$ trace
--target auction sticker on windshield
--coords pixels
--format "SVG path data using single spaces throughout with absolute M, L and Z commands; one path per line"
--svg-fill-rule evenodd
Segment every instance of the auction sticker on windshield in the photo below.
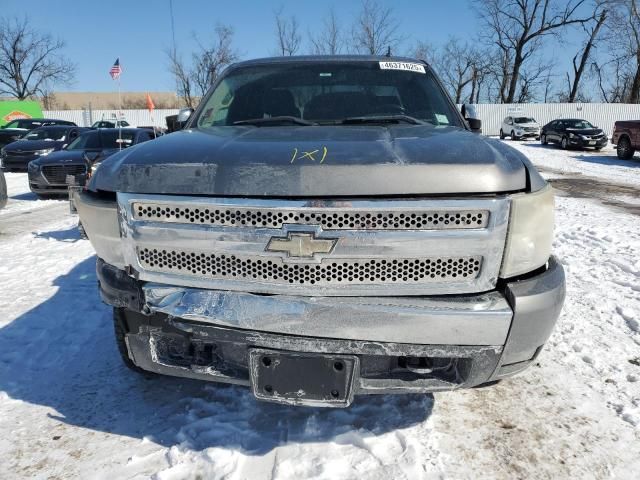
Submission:
M 424 74 L 426 73 L 425 69 L 423 65 L 419 63 L 405 62 L 380 61 L 380 68 L 386 70 L 397 70 L 410 71 Z

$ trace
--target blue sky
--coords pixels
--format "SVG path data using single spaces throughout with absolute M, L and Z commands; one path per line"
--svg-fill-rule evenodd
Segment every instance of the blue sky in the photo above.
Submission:
M 124 72 L 121 79 L 123 91 L 173 91 L 174 84 L 168 71 L 165 51 L 171 44 L 171 27 L 168 0 L 61 1 L 41 0 L 2 0 L 2 16 L 6 17 L 27 15 L 37 29 L 49 32 L 67 42 L 65 52 L 78 66 L 75 85 L 58 90 L 87 91 L 109 91 L 115 89 L 115 84 L 108 75 L 108 71 L 116 57 L 120 57 Z M 291 0 L 270 1 L 246 0 L 173 0 L 177 47 L 184 53 L 190 53 L 194 44 L 192 32 L 196 32 L 203 39 L 211 38 L 216 23 L 231 25 L 235 30 L 234 43 L 244 59 L 272 55 L 275 47 L 273 12 L 283 6 L 284 14 L 297 16 L 305 38 L 308 31 L 321 25 L 323 17 L 332 5 L 342 24 L 350 24 L 360 7 L 360 0 L 325 1 Z M 412 39 L 403 45 L 408 51 L 417 39 L 435 44 L 444 43 L 451 34 L 472 41 L 477 33 L 477 19 L 468 0 L 378 0 L 381 4 L 392 7 L 401 25 L 402 33 Z M 555 56 L 555 47 L 547 47 L 548 55 Z

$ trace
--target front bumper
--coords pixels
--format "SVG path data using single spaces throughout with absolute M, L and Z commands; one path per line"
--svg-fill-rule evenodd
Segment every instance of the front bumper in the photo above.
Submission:
M 600 148 L 606 146 L 608 143 L 608 139 L 605 135 L 602 138 L 594 141 L 592 140 L 586 140 L 579 137 L 569 138 L 569 145 L 573 147 L 584 148 Z
M 28 168 L 28 163 L 39 157 L 31 157 L 27 158 L 19 157 L 17 158 L 6 156 L 1 159 L 2 166 L 2 170 L 8 172 L 15 172 L 20 173 L 27 172 Z
M 526 368 L 536 357 L 549 336 L 560 312 L 565 294 L 565 281 L 562 266 L 552 257 L 544 271 L 520 280 L 504 283 L 498 290 L 484 294 L 435 297 L 382 297 L 378 298 L 308 297 L 252 294 L 166 286 L 139 282 L 122 271 L 98 259 L 97 270 L 102 298 L 107 303 L 118 308 L 124 318 L 129 357 L 142 369 L 163 374 L 246 385 L 250 385 L 249 348 L 263 348 L 292 352 L 358 355 L 359 368 L 355 375 L 354 393 L 358 394 L 424 392 L 470 387 L 512 375 Z M 412 368 L 414 364 L 429 365 L 434 368 Z

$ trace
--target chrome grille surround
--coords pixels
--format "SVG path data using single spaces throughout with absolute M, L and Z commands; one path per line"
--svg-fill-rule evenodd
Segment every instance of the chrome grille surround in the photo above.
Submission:
M 126 263 L 137 272 L 141 280 L 171 285 L 256 293 L 335 296 L 428 295 L 471 293 L 493 290 L 497 280 L 506 237 L 510 201 L 505 196 L 456 199 L 447 198 L 423 200 L 275 200 L 126 194 L 118 193 L 120 223 Z M 265 250 L 273 238 L 285 238 L 292 234 L 296 237 L 312 235 L 316 239 L 337 239 L 334 250 L 309 257 L 291 257 L 285 252 Z M 223 211 L 247 213 L 270 212 L 271 217 L 266 226 L 256 222 L 229 224 L 183 221 L 174 215 L 177 211 Z M 443 219 L 460 219 L 467 214 L 476 215 L 476 226 L 464 223 L 437 224 L 415 220 L 436 211 Z M 408 219 L 399 228 L 384 222 L 364 223 L 362 219 L 378 218 L 378 214 L 395 219 Z M 143 205 L 164 211 L 164 216 L 140 214 Z M 313 213 L 322 224 L 307 224 Z M 339 215 L 337 223 L 327 221 Z

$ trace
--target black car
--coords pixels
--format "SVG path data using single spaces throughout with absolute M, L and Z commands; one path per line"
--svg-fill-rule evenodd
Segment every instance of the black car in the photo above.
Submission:
M 559 119 L 546 124 L 542 129 L 540 139 L 543 145 L 550 143 L 558 144 L 564 149 L 572 147 L 583 148 L 590 147 L 599 150 L 606 146 L 608 142 L 608 138 L 604 132 L 587 121 L 582 119 Z
M 11 129 L 0 129 L 0 148 L 1 148 L 20 139 L 27 131 L 20 129 Z
M 48 155 L 58 150 L 78 137 L 86 128 L 66 126 L 45 126 L 30 131 L 23 135 L 19 140 L 7 145 L 0 150 L 0 156 L 3 170 L 11 172 L 27 172 L 27 167 L 29 162 L 43 156 Z
M 45 126 L 52 126 L 56 125 L 67 126 L 77 126 L 77 124 L 71 121 L 55 119 L 35 118 L 29 118 L 27 119 L 17 119 L 10 122 L 3 126 L 2 129 L 17 129 L 25 131 L 31 130 Z
M 132 126 L 125 120 L 114 121 L 110 121 L 100 120 L 102 121 L 97 121 L 90 127 L 93 129 L 117 128 L 128 128 Z
M 5 179 L 4 174 L 0 169 L 0 208 L 3 208 L 6 204 L 8 195 L 7 192 L 7 185 Z
M 66 194 L 68 188 L 67 179 L 68 175 L 81 180 L 86 177 L 91 170 L 106 158 L 122 149 L 153 139 L 153 132 L 145 129 L 129 128 L 125 129 L 110 129 L 90 130 L 85 132 L 63 149 L 40 158 L 29 163 L 28 172 L 30 190 L 40 196 L 55 194 Z

